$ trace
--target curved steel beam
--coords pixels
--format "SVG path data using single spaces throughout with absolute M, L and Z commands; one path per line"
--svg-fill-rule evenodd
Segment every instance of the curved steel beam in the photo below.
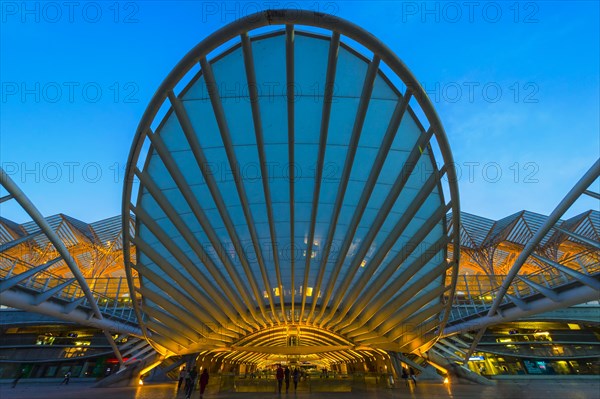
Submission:
M 0 183 L 19 204 L 38 226 L 48 238 L 62 258 L 78 283 L 86 298 L 90 307 L 92 310 L 96 319 L 103 320 L 103 316 L 87 283 L 84 277 L 72 256 L 62 241 L 50 226 L 39 211 L 21 189 L 14 182 L 4 170 L 0 166 Z M 107 338 L 118 360 L 122 364 L 123 360 L 112 338 L 106 329 L 102 330 Z M 4 299 L 7 293 L 4 293 Z
M 587 189 L 600 175 L 600 160 L 597 160 L 592 166 L 557 206 L 545 222 L 527 244 L 514 263 L 502 284 L 486 317 L 491 317 L 495 314 L 511 284 L 525 262 L 548 232 L 552 229 L 562 216 L 571 206 Z
M 457 181 L 453 159 L 444 129 L 434 108 L 425 91 L 401 60 L 386 46 L 374 36 L 352 23 L 337 17 L 316 12 L 296 10 L 269 10 L 242 18 L 222 28 L 210 35 L 190 51 L 174 68 L 160 86 L 148 106 L 137 129 L 133 144 L 128 158 L 122 206 L 123 223 L 126 227 L 132 208 L 130 203 L 136 166 L 143 146 L 148 143 L 148 134 L 151 130 L 151 126 L 160 109 L 167 99 L 168 95 L 188 72 L 216 48 L 237 37 L 242 37 L 252 30 L 271 25 L 302 25 L 326 29 L 355 41 L 372 51 L 375 58 L 386 64 L 403 82 L 421 108 L 430 125 L 428 131 L 432 132 L 440 149 L 448 178 L 448 185 L 451 197 L 452 225 L 459 226 L 459 201 Z M 458 228 L 452 235 L 453 255 L 449 298 L 452 298 L 457 277 L 460 242 Z M 129 229 L 125 229 L 123 242 L 128 279 L 131 279 L 131 266 L 130 262 L 131 240 Z M 442 330 L 447 320 L 451 304 L 448 300 L 444 305 L 445 310 L 440 329 Z M 141 314 L 137 301 L 133 301 L 139 319 Z
M 550 230 L 557 227 L 557 223 L 563 215 L 600 175 L 600 158 L 592 166 L 567 194 L 550 215 L 545 222 L 527 243 L 516 260 L 502 283 L 486 316 L 478 318 L 471 322 L 462 323 L 452 326 L 444 331 L 444 336 L 461 331 L 479 329 L 470 347 L 465 356 L 465 362 L 475 350 L 487 327 L 496 323 L 510 321 L 520 317 L 526 316 L 546 311 L 570 306 L 587 301 L 597 299 L 599 291 L 586 285 L 560 293 L 532 282 L 526 278 L 518 276 L 520 269 Z M 515 299 L 506 293 L 515 278 L 518 278 L 544 295 L 543 299 L 536 301 L 536 305 L 532 306 L 519 300 L 514 302 L 516 307 L 505 310 L 500 314 L 498 310 L 505 296 Z
M 0 168 L 0 183 L 14 198 L 40 228 L 48 238 L 67 265 L 83 291 L 96 318 L 103 319 L 102 314 L 96 303 L 92 293 L 84 277 L 67 248 L 38 210 L 29 199 L 2 168 Z

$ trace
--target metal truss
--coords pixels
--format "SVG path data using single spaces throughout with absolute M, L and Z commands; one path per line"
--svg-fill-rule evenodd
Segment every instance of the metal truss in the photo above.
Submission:
M 15 200 L 30 217 L 37 226 L 33 233 L 3 244 L 0 253 L 5 261 L 7 256 L 13 261 L 10 269 L 2 269 L 0 284 L 0 304 L 17 309 L 43 314 L 79 324 L 101 329 L 109 342 L 118 360 L 122 364 L 122 357 L 110 333 L 126 333 L 140 336 L 141 332 L 136 326 L 136 320 L 131 318 L 131 312 L 116 306 L 113 298 L 108 298 L 91 290 L 73 257 L 61 239 L 37 209 L 4 170 L 0 168 L 0 184 L 9 194 L 1 201 Z M 20 259 L 10 257 L 7 253 L 17 245 L 23 242 L 36 239 L 43 235 L 56 253 L 56 257 L 44 263 L 34 266 Z M 73 277 L 67 278 L 48 272 L 49 268 L 59 262 L 65 263 Z M 3 262 L 3 266 L 7 266 L 7 262 Z
M 598 194 L 588 188 L 600 177 L 600 159 L 594 164 L 558 205 L 527 243 L 498 287 L 490 291 L 486 296 L 493 300 L 490 304 L 469 314 L 460 315 L 444 330 L 444 335 L 450 335 L 462 332 L 478 330 L 465 356 L 467 360 L 475 349 L 488 326 L 586 302 L 597 300 L 600 296 L 600 241 L 597 235 L 593 237 L 576 232 L 578 223 L 560 221 L 562 216 L 582 194 L 598 199 Z M 579 267 L 567 266 L 563 262 L 550 258 L 542 243 L 562 242 L 565 238 L 585 248 L 576 256 Z M 521 268 L 528 259 L 538 264 L 540 269 L 537 273 L 520 274 Z
M 116 216 L 88 224 L 63 214 L 59 214 L 44 218 L 52 229 L 67 247 L 83 276 L 88 280 L 98 277 L 120 275 L 124 276 L 122 244 L 122 237 L 120 217 Z M 11 258 L 18 258 L 35 265 L 42 264 L 58 257 L 52 244 L 33 221 L 18 224 L 0 216 L 0 251 L 3 257 L 0 261 L 2 270 L 11 262 Z M 71 272 L 66 263 L 60 260 L 47 270 L 57 275 L 65 275 Z M 130 229 L 133 229 L 134 221 L 130 222 Z
M 477 274 L 482 272 L 488 275 L 499 275 L 506 274 L 516 258 L 536 232 L 549 217 L 524 210 L 497 221 L 462 212 L 460 220 L 461 252 L 462 256 L 460 265 L 461 273 Z M 572 269 L 579 268 L 578 262 L 591 263 L 584 257 L 589 257 L 589 246 L 579 240 L 573 239 L 574 235 L 579 235 L 592 240 L 600 241 L 600 210 L 590 210 L 581 214 L 560 222 L 561 228 L 570 231 L 573 235 L 567 235 L 556 229 L 548 233 L 540 242 L 535 251 L 548 258 L 554 259 Z M 544 265 L 538 258 L 529 258 L 521 268 L 520 274 L 537 272 Z

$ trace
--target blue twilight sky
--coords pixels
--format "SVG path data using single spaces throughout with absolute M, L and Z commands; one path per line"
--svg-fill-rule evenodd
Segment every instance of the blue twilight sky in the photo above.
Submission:
M 172 68 L 196 44 L 220 26 L 250 13 L 268 8 L 302 8 L 331 13 L 356 23 L 384 41 L 408 66 L 429 93 L 445 127 L 458 169 L 462 210 L 496 219 L 526 209 L 547 215 L 600 155 L 599 87 L 599 1 L 571 1 L 507 2 L 491 1 L 459 2 L 335 1 L 284 2 L 272 1 L 229 2 L 216 1 L 42 2 L 1 1 L 0 76 L 2 87 L 0 107 L 0 163 L 45 215 L 65 213 L 90 223 L 120 213 L 123 172 L 136 127 L 154 91 Z M 20 222 L 29 219 L 11 202 L 2 204 L 1 216 Z M 598 209 L 598 202 L 587 198 L 576 205 L 567 216 L 592 208 Z

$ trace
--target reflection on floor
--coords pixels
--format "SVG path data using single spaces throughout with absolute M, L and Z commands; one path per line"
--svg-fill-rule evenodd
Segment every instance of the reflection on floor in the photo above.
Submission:
M 322 393 L 299 392 L 279 395 L 275 393 L 235 393 L 205 394 L 204 399 L 223 399 L 227 398 L 238 399 L 261 399 L 268 397 L 320 399 L 324 398 L 357 399 L 402 398 L 455 398 L 462 399 L 491 398 L 495 399 L 504 398 L 541 399 L 554 397 L 561 398 L 598 399 L 600 391 L 600 379 L 577 380 L 561 380 L 559 381 L 549 380 L 527 381 L 502 381 L 496 386 L 488 386 L 457 384 L 437 384 L 421 382 L 416 387 L 412 386 L 395 389 L 387 389 L 369 390 L 360 392 Z M 12 390 L 10 384 L 0 385 L 0 398 L 25 399 L 147 399 L 184 399 L 183 393 L 177 395 L 175 383 L 157 384 L 149 384 L 137 387 L 117 388 L 92 388 L 90 383 L 73 383 L 67 386 L 55 384 L 21 384 Z M 196 390 L 191 397 L 198 398 L 199 394 Z

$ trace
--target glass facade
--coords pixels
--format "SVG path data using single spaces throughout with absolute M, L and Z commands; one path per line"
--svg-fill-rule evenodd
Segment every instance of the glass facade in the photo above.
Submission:
M 175 353 L 234 344 L 245 336 L 261 329 L 288 324 L 323 328 L 354 343 L 396 348 L 425 346 L 434 337 L 448 303 L 442 294 L 451 288 L 445 271 L 453 266 L 446 259 L 448 237 L 446 215 L 451 206 L 444 197 L 442 175 L 433 153 L 429 121 L 419 119 L 409 104 L 410 92 L 401 93 L 379 68 L 380 55 L 362 55 L 344 43 L 338 34 L 320 35 L 289 28 L 260 35 L 243 37 L 211 60 L 200 58 L 201 70 L 191 77 L 180 93 L 166 91 L 168 110 L 153 130 L 146 133 L 147 153 L 142 149 L 135 174 L 141 182 L 132 212 L 136 218 L 136 254 L 143 313 L 148 316 L 147 326 L 159 343 Z M 217 335 L 214 325 L 229 332 L 226 337 Z M 263 345 L 280 345 L 276 339 Z
M 23 378 L 63 378 L 67 371 L 71 372 L 73 378 L 87 378 L 94 379 L 104 377 L 117 370 L 118 362 L 106 337 L 99 330 L 65 324 L 57 320 L 49 320 L 44 323 L 31 323 L 31 315 L 21 311 L 9 310 L 2 310 L 2 316 L 15 322 L 8 324 L 2 323 L 0 333 L 0 379 L 13 379 L 20 371 L 24 371 Z M 121 346 L 127 342 L 127 337 L 115 335 L 116 343 Z

